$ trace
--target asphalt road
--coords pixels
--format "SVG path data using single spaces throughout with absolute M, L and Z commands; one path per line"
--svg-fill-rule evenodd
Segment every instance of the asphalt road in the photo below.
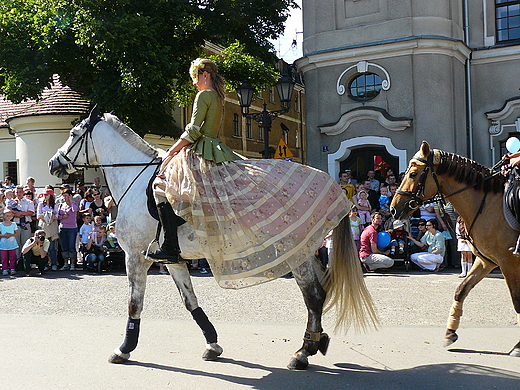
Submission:
M 153 389 L 314 389 L 318 386 L 328 389 L 417 389 L 450 387 L 460 389 L 520 389 L 520 358 L 509 357 L 507 353 L 519 339 L 517 320 L 505 283 L 500 273 L 493 273 L 476 287 L 467 299 L 457 343 L 447 350 L 441 346 L 449 309 L 455 289 L 460 281 L 455 271 L 438 273 L 408 272 L 399 269 L 383 273 L 366 274 L 366 282 L 377 306 L 382 329 L 364 334 L 333 334 L 333 314 L 325 315 L 324 324 L 332 339 L 327 356 L 318 355 L 310 358 L 311 365 L 306 372 L 292 372 L 285 369 L 292 353 L 300 348 L 306 319 L 306 312 L 301 295 L 293 279 L 284 278 L 259 286 L 238 291 L 220 289 L 212 277 L 194 272 L 193 283 L 201 305 L 217 328 L 224 354 L 218 362 L 205 362 L 200 358 L 204 347 L 202 335 L 183 306 L 171 278 L 152 269 L 149 274 L 139 347 L 126 365 L 110 365 L 106 359 L 123 338 L 128 291 L 126 277 L 123 272 L 97 275 L 78 272 L 58 272 L 39 277 L 0 277 L 0 348 L 1 353 L 0 389 L 113 389 L 128 388 Z

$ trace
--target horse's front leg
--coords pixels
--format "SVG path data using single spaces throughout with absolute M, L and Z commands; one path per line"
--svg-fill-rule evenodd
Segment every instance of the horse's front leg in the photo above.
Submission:
M 324 271 L 322 267 L 313 257 L 293 271 L 293 274 L 299 287 L 302 292 L 308 312 L 308 316 L 307 327 L 304 335 L 302 348 L 295 352 L 290 362 L 287 367 L 290 369 L 306 369 L 308 365 L 308 356 L 314 355 L 319 351 L 324 355 L 326 354 L 330 338 L 326 333 L 323 333 L 322 320 L 323 307 L 326 296 L 326 292 L 320 283 Z
M 213 325 L 209 320 L 204 311 L 198 306 L 198 302 L 194 291 L 190 275 L 185 262 L 181 262 L 177 264 L 167 264 L 167 267 L 178 289 L 187 310 L 191 313 L 193 318 L 201 329 L 206 341 L 206 348 L 202 356 L 203 360 L 215 360 L 222 354 L 223 350 L 217 343 L 218 339 L 217 333 Z
M 114 350 L 113 354 L 109 357 L 109 362 L 114 363 L 123 363 L 129 360 L 130 354 L 137 346 L 140 327 L 140 317 L 143 307 L 147 276 L 147 272 L 153 262 L 146 261 L 139 255 L 129 255 L 126 262 L 127 274 L 129 284 L 130 294 L 128 312 L 129 317 L 127 323 L 125 339 L 122 345 Z
M 447 324 L 447 328 L 444 340 L 444 347 L 447 347 L 457 341 L 458 337 L 456 332 L 460 324 L 460 319 L 463 313 L 463 302 L 473 287 L 477 284 L 494 269 L 497 267 L 496 265 L 481 259 L 477 257 L 470 272 L 457 288 L 454 298 Z

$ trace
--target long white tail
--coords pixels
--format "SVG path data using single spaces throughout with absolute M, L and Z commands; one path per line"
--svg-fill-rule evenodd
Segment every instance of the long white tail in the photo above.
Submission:
M 332 264 L 327 270 L 324 279 L 324 287 L 327 293 L 325 305 L 325 313 L 334 307 L 336 312 L 336 321 L 335 330 L 342 330 L 347 331 L 353 324 L 355 329 L 365 331 L 372 327 L 377 329 L 379 322 L 371 296 L 365 284 L 362 270 L 356 246 L 353 240 L 348 216 L 346 216 L 333 231 L 333 249 Z

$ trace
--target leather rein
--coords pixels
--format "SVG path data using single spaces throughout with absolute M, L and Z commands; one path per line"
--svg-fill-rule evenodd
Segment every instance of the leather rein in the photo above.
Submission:
M 101 167 L 106 183 L 106 175 L 103 168 L 120 167 L 143 166 L 143 168 L 128 186 L 117 202 L 114 198 L 115 205 L 118 206 L 135 182 L 143 173 L 147 168 L 153 165 L 159 165 L 162 163 L 162 159 L 154 156 L 150 162 L 102 164 L 91 164 L 89 156 L 89 140 L 95 155 L 94 144 L 92 140 L 92 132 L 97 123 L 103 120 L 100 116 L 91 116 L 91 117 L 86 120 L 84 126 L 85 130 L 65 152 L 59 150 L 58 153 L 60 157 L 64 159 L 67 163 L 66 165 L 59 160 L 58 160 L 62 166 L 68 173 L 79 169 L 92 168 L 96 169 Z M 86 159 L 86 164 L 77 164 L 76 161 L 83 149 Z M 79 144 L 79 146 L 75 155 L 72 159 L 68 157 L 69 152 Z

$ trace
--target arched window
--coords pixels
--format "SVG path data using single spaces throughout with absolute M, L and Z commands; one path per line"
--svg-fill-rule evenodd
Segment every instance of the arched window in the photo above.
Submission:
M 355 100 L 360 101 L 364 101 L 372 99 L 376 97 L 379 93 L 382 88 L 382 81 L 380 77 L 376 74 L 370 73 L 364 73 L 356 76 L 351 80 L 349 84 L 348 91 L 349 97 Z

